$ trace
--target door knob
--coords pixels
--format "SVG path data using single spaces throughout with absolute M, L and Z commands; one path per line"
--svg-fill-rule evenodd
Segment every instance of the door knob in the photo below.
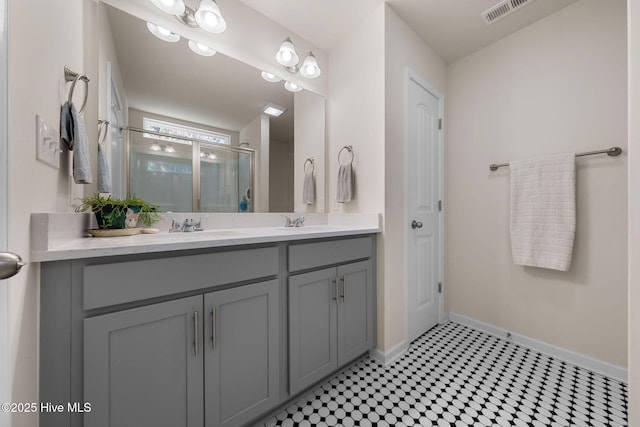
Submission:
M 423 223 L 415 220 L 413 220 L 411 224 L 412 229 L 419 229 L 423 227 Z
M 7 252 L 0 252 L 0 280 L 9 278 L 13 276 L 19 272 L 22 267 L 26 264 L 19 255 L 13 253 Z

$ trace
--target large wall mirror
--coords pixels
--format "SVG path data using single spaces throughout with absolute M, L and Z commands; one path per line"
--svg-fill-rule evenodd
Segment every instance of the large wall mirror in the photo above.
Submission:
M 304 177 L 304 158 L 300 159 L 296 152 L 311 144 L 324 145 L 324 98 L 307 91 L 291 93 L 280 84 L 263 80 L 259 69 L 218 52 L 212 56 L 197 55 L 189 46 L 187 39 L 171 42 L 160 40 L 149 31 L 146 20 L 104 2 L 99 6 L 99 117 L 109 123 L 105 144 L 111 172 L 111 192 L 118 197 L 133 193 L 159 206 L 163 211 L 184 212 L 198 211 L 209 212 L 290 212 L 303 210 L 324 211 L 324 203 L 309 207 L 300 204 L 296 194 Z M 278 117 L 263 113 L 266 106 L 274 106 L 283 111 Z M 324 158 L 315 158 L 316 169 L 323 168 Z M 324 153 L 324 146 L 314 151 Z

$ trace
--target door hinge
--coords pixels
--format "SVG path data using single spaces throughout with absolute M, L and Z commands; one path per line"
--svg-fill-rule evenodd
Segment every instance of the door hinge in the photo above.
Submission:
M 442 130 L 442 118 L 439 118 L 438 125 L 438 129 L 441 130 Z
M 439 282 L 438 285 L 438 293 L 442 293 L 442 282 Z
M 441 211 L 442 211 L 442 200 L 439 200 L 438 203 L 438 210 Z

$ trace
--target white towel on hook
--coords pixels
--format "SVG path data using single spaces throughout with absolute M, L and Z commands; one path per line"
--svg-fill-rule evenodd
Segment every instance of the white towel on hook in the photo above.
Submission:
M 83 121 L 81 117 L 73 103 L 65 102 L 61 110 L 61 138 L 66 145 L 68 149 L 73 151 L 73 173 L 75 184 L 91 184 L 93 180 L 89 156 L 89 145 L 87 132 Z
M 303 203 L 307 205 L 313 205 L 315 202 L 315 179 L 313 175 L 313 171 L 309 172 L 306 172 L 304 177 L 303 186 Z
M 344 203 L 349 202 L 353 199 L 354 185 L 354 178 L 352 168 L 352 164 L 350 163 L 345 165 L 341 165 L 338 172 L 337 189 L 337 196 L 336 198 L 338 203 Z
M 513 261 L 516 265 L 531 266 L 568 272 L 571 262 L 576 226 L 575 186 L 575 153 L 544 158 L 510 162 L 511 186 L 510 223 L 512 254 Z
M 109 167 L 106 154 L 105 149 L 102 144 L 98 143 L 98 192 L 103 193 L 111 193 L 111 179 Z

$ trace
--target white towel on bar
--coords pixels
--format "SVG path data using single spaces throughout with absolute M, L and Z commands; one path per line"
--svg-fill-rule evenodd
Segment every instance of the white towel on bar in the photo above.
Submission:
M 338 203 L 344 203 L 349 202 L 352 200 L 354 188 L 353 175 L 351 162 L 350 164 L 340 166 L 339 169 L 337 183 L 337 196 L 336 198 Z
M 315 180 L 312 172 L 307 172 L 304 177 L 303 188 L 303 203 L 307 205 L 313 205 L 315 202 Z
M 575 153 L 544 158 L 510 162 L 511 186 L 510 221 L 512 256 L 513 261 L 516 265 L 531 266 L 563 271 L 567 271 L 571 263 L 576 225 L 575 184 Z

